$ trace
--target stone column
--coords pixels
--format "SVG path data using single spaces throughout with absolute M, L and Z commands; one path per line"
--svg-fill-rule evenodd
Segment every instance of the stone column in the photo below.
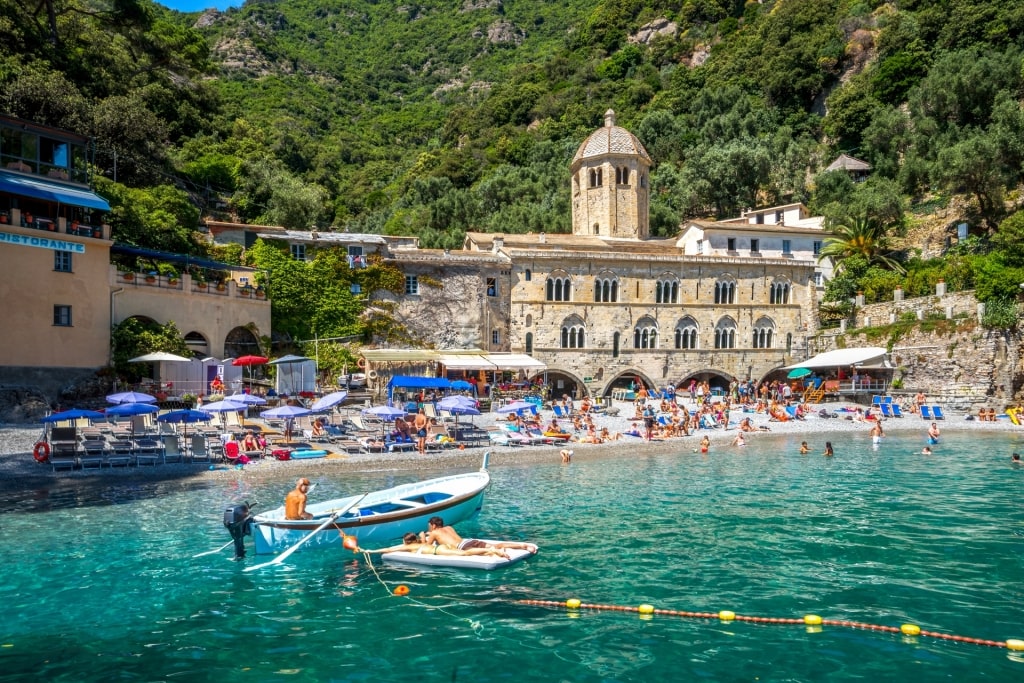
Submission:
M 946 283 L 941 278 L 936 284 L 936 296 L 941 297 L 946 296 Z
M 902 302 L 904 299 L 904 290 L 901 288 L 896 288 L 893 294 L 894 298 L 892 299 L 896 302 Z

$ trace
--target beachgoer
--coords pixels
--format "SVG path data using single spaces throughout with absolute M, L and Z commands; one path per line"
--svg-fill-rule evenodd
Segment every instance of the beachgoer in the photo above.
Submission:
M 927 433 L 928 437 L 928 443 L 931 445 L 936 445 L 939 441 L 940 431 L 936 423 L 932 422 L 930 426 Z
M 708 453 L 710 445 L 710 438 L 705 434 L 700 443 L 700 453 Z
M 884 436 L 883 430 L 880 421 L 875 421 L 871 428 L 870 433 L 872 440 L 873 445 L 878 446 L 881 442 L 881 440 Z
M 322 424 L 319 419 L 315 419 L 312 423 L 312 437 L 315 439 L 319 439 L 325 437 L 326 433 L 324 429 Z
M 928 446 L 924 446 L 921 452 L 922 455 L 932 455 L 932 451 Z
M 926 402 L 926 396 L 924 392 L 918 392 L 915 396 L 916 410 L 919 414 L 921 412 L 921 408 Z
M 834 456 L 833 448 L 831 442 L 826 442 L 824 456 L 830 457 Z
M 297 482 L 295 489 L 288 493 L 285 500 L 285 519 L 291 520 L 306 519 L 312 519 L 313 515 L 305 510 L 307 499 L 307 494 L 310 484 L 309 480 L 305 478 L 300 478 Z
M 537 547 L 533 544 L 517 542 L 500 542 L 490 543 L 477 539 L 464 539 L 450 526 L 445 525 L 442 518 L 434 515 L 428 522 L 428 531 L 420 535 L 419 539 L 425 543 L 437 543 L 453 549 L 466 550 L 474 548 L 519 549 L 528 550 L 533 553 L 537 553 Z
M 1021 462 L 1021 458 L 1020 454 L 1016 452 L 1012 454 L 1011 461 L 1014 464 L 1020 464 Z
M 248 430 L 246 433 L 241 445 L 242 450 L 247 453 L 252 452 L 257 452 L 262 450 L 258 440 L 252 431 Z
M 575 452 L 571 449 L 561 449 L 560 452 L 561 459 L 563 463 L 570 463 L 571 459 Z
M 746 446 L 746 444 L 742 432 L 738 432 L 735 437 L 732 443 L 733 446 L 742 447 Z
M 416 534 L 410 532 L 403 535 L 403 544 L 382 549 L 368 550 L 357 547 L 356 552 L 376 554 L 381 554 L 400 551 L 445 556 L 499 556 L 508 559 L 508 554 L 499 548 L 491 547 L 477 547 L 466 549 L 454 549 L 442 544 L 436 544 L 419 541 Z
M 996 413 L 994 408 L 989 407 L 987 412 L 986 419 L 987 421 L 994 422 L 996 421 Z
M 800 450 L 800 454 L 805 454 L 809 453 L 810 450 L 808 445 L 806 441 L 802 441 L 801 443 Z
M 739 430 L 746 432 L 751 432 L 755 430 L 749 417 L 747 417 L 742 419 L 739 425 Z
M 425 455 L 425 445 L 427 436 L 428 422 L 422 407 L 420 407 L 414 419 L 413 427 L 416 431 L 417 443 L 417 450 L 421 455 Z

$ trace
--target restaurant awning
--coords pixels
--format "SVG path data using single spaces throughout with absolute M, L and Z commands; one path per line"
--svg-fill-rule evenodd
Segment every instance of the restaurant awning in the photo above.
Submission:
M 437 360 L 440 364 L 444 365 L 447 370 L 495 370 L 495 365 L 482 355 L 440 355 Z
M 865 347 L 861 348 L 852 348 L 840 349 L 819 354 L 802 362 L 782 368 L 788 370 L 799 368 L 807 368 L 811 369 L 837 367 L 860 366 L 883 366 L 887 352 L 885 348 L 877 347 Z
M 110 211 L 110 206 L 107 201 L 87 188 L 79 188 L 45 180 L 0 171 L 0 191 L 76 206 L 106 211 Z
M 523 370 L 542 371 L 547 369 L 546 364 L 526 354 L 502 353 L 492 353 L 485 356 L 486 359 L 499 369 L 504 370 Z
M 376 349 L 374 350 L 364 350 L 359 353 L 370 363 L 391 362 L 422 362 L 435 360 L 438 352 L 424 349 Z

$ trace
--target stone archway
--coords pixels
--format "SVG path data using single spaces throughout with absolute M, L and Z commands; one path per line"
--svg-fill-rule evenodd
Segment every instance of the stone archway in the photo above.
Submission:
M 711 368 L 707 368 L 691 372 L 679 380 L 675 385 L 678 391 L 687 391 L 691 378 L 701 383 L 707 381 L 712 389 L 720 389 L 724 392 L 728 391 L 730 383 L 738 381 L 736 377 L 720 370 Z
M 185 342 L 193 356 L 199 358 L 203 358 L 210 355 L 210 346 L 207 337 L 198 331 L 191 331 L 184 335 Z
M 638 380 L 646 385 L 650 391 L 655 391 L 659 384 L 651 378 L 648 374 L 635 368 L 631 368 L 623 371 L 618 374 L 607 383 L 603 389 L 602 396 L 607 397 L 611 396 L 615 390 L 635 390 Z
M 578 400 L 589 394 L 588 388 L 581 378 L 569 372 L 557 369 L 553 369 L 549 368 L 546 373 L 547 386 L 549 387 L 549 395 L 552 400 L 561 399 L 563 395 L 568 394 L 573 400 Z
M 253 331 L 245 327 L 234 327 L 226 336 L 224 346 L 225 357 L 234 358 L 246 355 L 260 355 L 261 351 L 258 338 Z

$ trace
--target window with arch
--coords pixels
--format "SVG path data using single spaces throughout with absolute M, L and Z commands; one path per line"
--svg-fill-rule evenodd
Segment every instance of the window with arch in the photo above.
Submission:
M 641 188 L 646 188 L 647 186 L 647 178 L 645 174 L 641 174 L 640 177 L 640 181 L 639 183 Z
M 573 317 L 566 320 L 563 324 L 561 330 L 560 348 L 585 348 L 586 333 L 585 324 L 577 317 Z
M 774 282 L 770 288 L 770 304 L 787 304 L 791 303 L 791 293 L 790 284 L 786 282 Z
M 601 187 L 603 184 L 603 173 L 602 169 L 598 168 L 599 169 L 591 169 L 589 172 L 589 177 L 590 187 Z
M 620 332 L 616 331 L 613 335 L 613 358 L 618 358 L 620 354 L 620 344 L 621 336 Z
M 531 281 L 532 279 L 532 273 L 530 269 L 526 269 L 524 272 L 524 280 L 527 281 Z
M 525 351 L 527 355 L 532 354 L 533 352 L 533 333 L 526 333 L 525 338 Z
M 652 318 L 644 317 L 638 321 L 637 325 L 634 329 L 634 349 L 657 349 L 658 331 L 657 324 Z
M 675 349 L 698 349 L 698 327 L 696 321 L 688 317 L 681 320 L 677 325 L 675 329 Z
M 734 281 L 722 280 L 715 283 L 714 300 L 714 304 L 735 304 L 736 285 Z
M 625 185 L 629 183 L 630 172 L 628 167 L 616 167 L 616 183 L 621 185 Z
M 753 330 L 753 339 L 752 347 L 756 349 L 765 349 L 774 348 L 774 336 L 775 326 L 772 320 L 765 318 L 761 318 L 756 323 Z
M 714 337 L 714 348 L 719 349 L 730 349 L 735 348 L 736 332 L 736 326 L 734 321 L 728 318 L 724 318 L 716 325 Z
M 619 291 L 618 280 L 613 277 L 598 277 L 595 281 L 595 291 L 594 302 L 618 302 L 618 295 Z
M 546 281 L 546 301 L 571 301 L 571 280 L 568 276 L 556 277 L 549 277 Z
M 665 304 L 673 304 L 678 303 L 679 291 L 679 284 L 677 280 L 673 279 L 663 279 L 656 282 L 656 303 Z

